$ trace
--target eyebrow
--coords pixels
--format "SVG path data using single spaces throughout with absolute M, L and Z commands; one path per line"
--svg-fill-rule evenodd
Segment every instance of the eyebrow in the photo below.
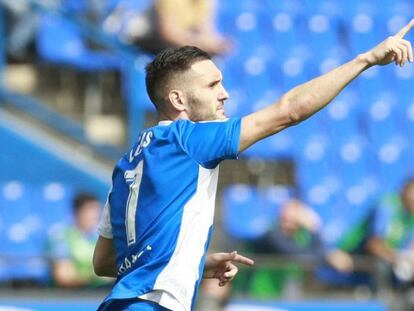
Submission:
M 214 80 L 208 83 L 208 86 L 213 86 L 221 82 L 223 79 L 222 75 L 220 74 L 221 75 L 216 75 L 218 76 L 214 78 Z
M 209 82 L 208 86 L 213 86 L 219 83 L 220 81 L 221 83 L 221 79 L 217 79 L 211 82 Z

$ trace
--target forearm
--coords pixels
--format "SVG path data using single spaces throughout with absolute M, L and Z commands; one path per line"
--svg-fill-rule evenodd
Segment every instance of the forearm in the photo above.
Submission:
M 243 118 L 242 123 L 241 137 L 239 147 L 239 152 L 244 150 L 257 141 L 274 134 L 288 127 L 296 124 L 306 119 L 327 105 L 333 99 L 355 78 L 369 66 L 363 54 L 350 61 L 325 74 L 292 89 L 282 96 L 278 101 L 259 111 L 249 115 Z
M 384 241 L 378 238 L 372 238 L 368 241 L 367 245 L 367 249 L 369 253 L 382 259 L 390 263 L 390 264 L 394 264 L 395 263 L 397 259 L 397 255 L 395 251 L 387 245 L 386 245 Z
M 396 64 L 403 65 L 408 61 L 413 61 L 414 58 L 410 42 L 402 38 L 414 27 L 414 19 L 404 27 L 394 36 L 389 37 L 366 53 L 361 54 L 352 60 L 336 68 L 331 71 L 308 82 L 294 88 L 288 92 L 277 102 L 257 112 L 250 114 L 242 119 L 239 148 L 239 152 L 241 152 L 256 142 L 268 136 L 276 133 L 288 127 L 296 124 L 306 119 L 324 107 L 329 103 L 354 79 L 361 73 L 372 65 L 386 65 L 394 61 Z
M 282 108 L 289 110 L 290 121 L 293 123 L 301 122 L 320 110 L 333 100 L 346 86 L 369 66 L 364 54 L 361 54 L 352 60 L 336 68 L 325 74 L 296 87 L 291 90 L 284 95 L 280 103 L 281 104 L 286 106 Z

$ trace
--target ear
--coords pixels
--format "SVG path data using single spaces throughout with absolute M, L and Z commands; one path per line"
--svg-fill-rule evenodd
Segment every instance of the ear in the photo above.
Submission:
M 187 109 L 186 100 L 183 92 L 179 90 L 171 90 L 168 95 L 169 102 L 170 102 L 174 110 L 181 112 Z

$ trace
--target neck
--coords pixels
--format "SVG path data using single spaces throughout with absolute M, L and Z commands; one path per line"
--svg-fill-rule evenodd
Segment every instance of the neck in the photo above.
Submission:
M 159 114 L 159 120 L 162 121 L 168 120 L 173 121 L 180 120 L 190 120 L 186 112 L 182 112 L 178 113 L 174 113 L 170 114 L 162 113 Z

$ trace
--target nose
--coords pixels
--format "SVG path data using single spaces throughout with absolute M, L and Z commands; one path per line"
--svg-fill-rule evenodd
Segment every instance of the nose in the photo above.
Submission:
M 225 86 L 221 86 L 221 90 L 219 94 L 219 99 L 220 101 L 224 101 L 228 99 L 229 98 L 229 94 L 228 93 L 224 87 Z

